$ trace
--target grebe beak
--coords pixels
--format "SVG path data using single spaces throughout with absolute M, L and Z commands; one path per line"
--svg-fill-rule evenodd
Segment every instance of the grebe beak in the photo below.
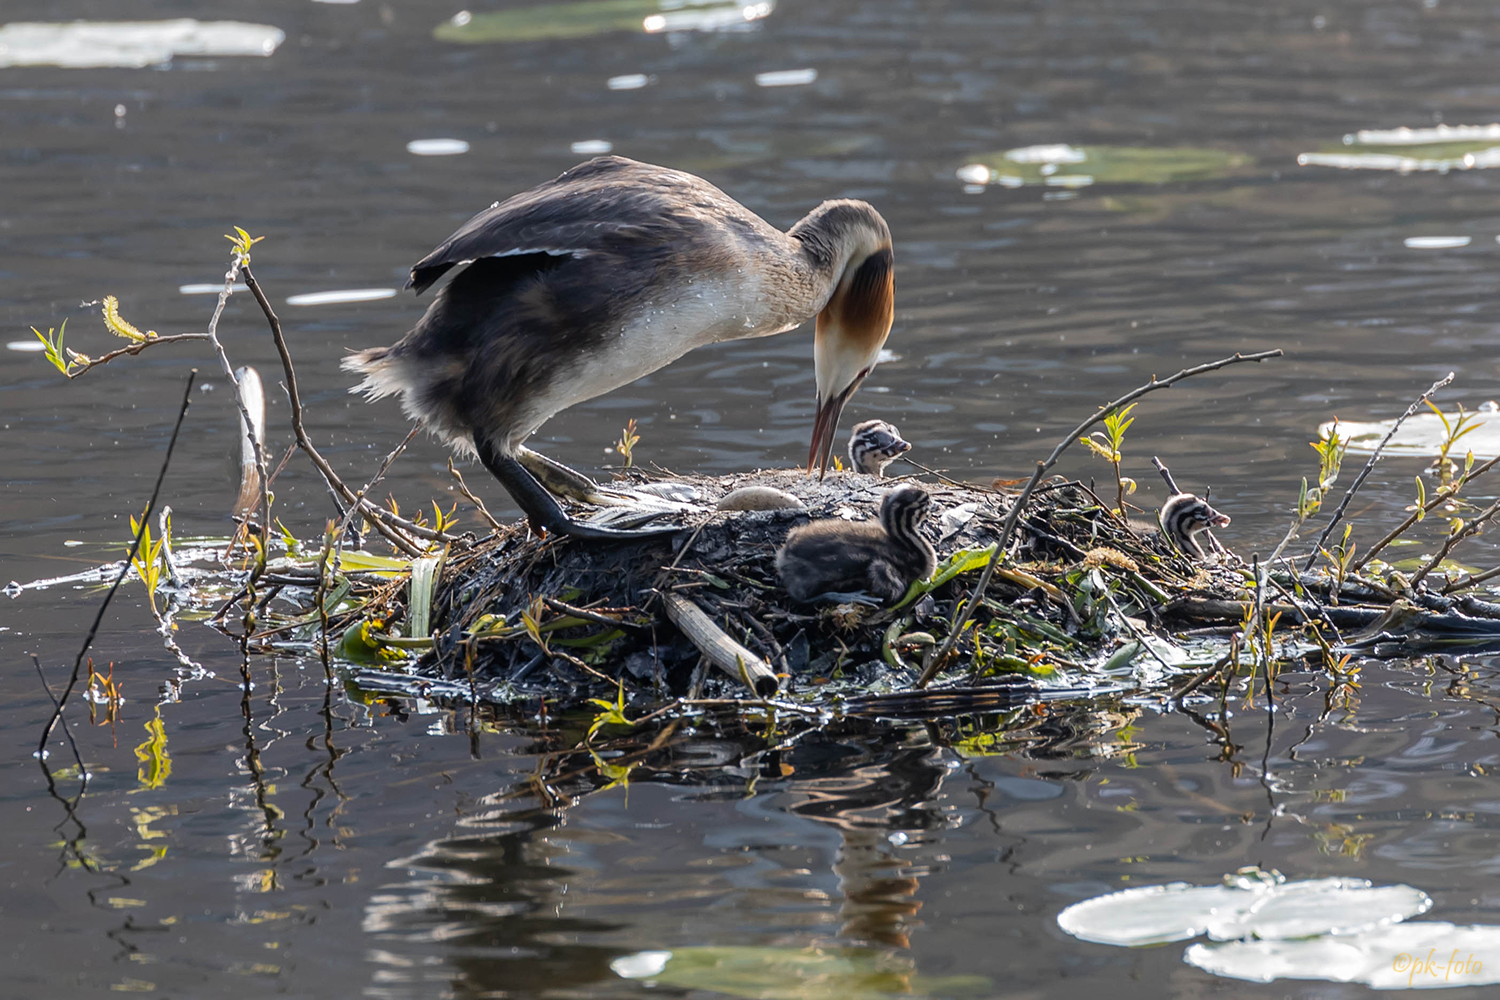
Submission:
M 825 401 L 820 394 L 808 460 L 807 470 L 810 474 L 816 465 L 819 469 L 821 479 L 826 473 L 837 432 L 838 423 L 845 405 L 868 373 L 867 369 L 860 372 L 845 389 Z
M 821 476 L 826 474 L 840 417 L 846 403 L 874 367 L 893 321 L 894 296 L 893 257 L 889 247 L 883 247 L 856 263 L 851 261 L 825 308 L 817 315 L 814 350 L 817 388 L 817 411 L 809 454 L 807 471 L 811 474 L 816 464 Z

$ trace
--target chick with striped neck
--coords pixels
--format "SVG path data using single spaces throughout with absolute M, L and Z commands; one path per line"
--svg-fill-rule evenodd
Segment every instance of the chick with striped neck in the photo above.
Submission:
M 1196 537 L 1212 528 L 1228 526 L 1231 522 L 1231 518 L 1215 509 L 1205 500 L 1193 494 L 1179 490 L 1170 472 L 1158 457 L 1153 457 L 1152 464 L 1162 476 L 1171 493 L 1158 512 L 1158 521 L 1162 534 L 1172 545 L 1189 558 L 1204 560 L 1206 556 Z M 1209 535 L 1210 540 L 1222 551 L 1222 547 Z
M 1231 518 L 1215 509 L 1204 500 L 1191 493 L 1178 493 L 1169 497 L 1163 504 L 1158 514 L 1162 535 L 1187 557 L 1202 560 L 1207 556 L 1195 537 L 1213 527 L 1225 527 L 1231 523 Z
M 932 575 L 936 562 L 934 547 L 919 533 L 932 505 L 928 492 L 917 484 L 907 484 L 887 493 L 880 504 L 879 522 L 850 522 L 839 519 L 817 520 L 793 529 L 776 557 L 777 570 L 786 589 L 796 601 L 836 600 L 844 602 L 893 603 L 902 598 L 912 582 Z
M 898 457 L 911 449 L 911 444 L 903 439 L 895 425 L 883 420 L 869 420 L 858 424 L 852 429 L 848 450 L 850 468 L 854 471 L 884 478 L 886 467 Z

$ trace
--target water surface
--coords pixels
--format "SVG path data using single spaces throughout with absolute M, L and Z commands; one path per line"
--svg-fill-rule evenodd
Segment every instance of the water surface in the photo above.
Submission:
M 898 245 L 895 353 L 852 402 L 846 423 L 877 416 L 897 422 L 919 460 L 976 479 L 1017 476 L 1095 406 L 1152 376 L 1238 351 L 1284 348 L 1286 359 L 1204 376 L 1143 402 L 1126 449 L 1145 504 L 1163 495 L 1147 461 L 1155 453 L 1235 520 L 1222 538 L 1245 555 L 1272 548 L 1314 457 L 1307 445 L 1320 421 L 1388 418 L 1445 371 L 1460 372 L 1448 403 L 1497 397 L 1495 300 L 1500 227 L 1491 170 L 1347 170 L 1297 163 L 1361 130 L 1491 123 L 1500 91 L 1491 68 L 1499 26 L 1485 3 L 1196 4 L 785 2 L 726 31 L 536 31 L 520 42 L 463 43 L 433 36 L 457 11 L 416 2 L 269 2 L 239 16 L 286 32 L 271 57 L 181 55 L 162 68 L 0 68 L 0 317 L 8 343 L 68 320 L 68 344 L 95 355 L 110 347 L 92 302 L 112 293 L 135 324 L 164 333 L 203 329 L 213 299 L 180 288 L 221 280 L 232 225 L 261 236 L 254 267 L 283 314 L 317 445 L 358 480 L 406 433 L 397 408 L 347 396 L 346 350 L 394 341 L 424 308 L 412 297 L 286 304 L 295 295 L 401 287 L 408 267 L 473 212 L 602 150 L 696 171 L 783 228 L 825 197 L 866 197 L 889 219 Z M 984 977 L 986 996 L 1288 996 L 1303 986 L 1225 983 L 1181 964 L 1179 946 L 1125 951 L 1069 940 L 1053 922 L 1062 906 L 1100 891 L 1172 880 L 1206 883 L 1252 862 L 1301 878 L 1341 874 L 1418 886 L 1436 899 L 1432 919 L 1497 923 L 1494 670 L 1487 658 L 1367 666 L 1352 705 L 1326 713 L 1324 678 L 1287 675 L 1276 720 L 1234 699 L 1230 749 L 1190 716 L 1128 703 L 1059 708 L 1013 738 L 983 736 L 983 725 L 845 729 L 790 748 L 774 773 L 708 742 L 682 745 L 680 766 L 605 792 L 578 777 L 544 793 L 527 779 L 579 735 L 576 726 L 522 719 L 471 740 L 448 714 L 418 705 L 361 705 L 325 688 L 320 666 L 255 659 L 246 699 L 232 642 L 187 622 L 177 641 L 214 676 L 179 680 L 135 587 L 114 603 L 95 649 L 129 699 L 115 728 L 73 727 L 95 778 L 71 826 L 29 754 L 50 707 L 27 653 L 58 687 L 99 597 L 88 587 L 27 591 L 3 604 L 0 716 L 6 995 L 629 996 L 648 991 L 610 971 L 617 956 L 649 949 L 868 945 L 931 977 Z M 165 491 L 180 534 L 225 534 L 233 495 L 234 411 L 213 357 L 191 346 L 159 348 L 66 383 L 34 353 L 0 350 L 1 576 L 25 583 L 106 560 L 148 495 L 189 365 L 203 376 Z M 566 462 L 597 469 L 627 418 L 640 422 L 642 460 L 710 473 L 797 462 L 813 416 L 809 333 L 707 348 L 636 384 L 559 415 L 534 442 Z M 1013 149 L 1054 144 L 1158 150 L 1150 163 L 1221 163 L 1208 172 L 1100 176 L 1091 184 L 966 185 L 956 171 Z M 278 453 L 290 440 L 272 347 L 253 301 L 235 295 L 220 329 L 233 358 L 267 374 Z M 1366 545 L 1409 504 L 1421 459 L 1382 462 L 1356 504 Z M 387 487 L 408 510 L 450 490 L 440 447 L 422 441 L 393 470 Z M 284 521 L 310 538 L 331 510 L 314 475 L 295 460 L 278 483 Z M 133 752 L 159 720 L 172 771 L 150 775 Z M 132 7 L 131 18 L 221 17 L 156 0 Z M 51 5 L 19 0 L 6 19 L 55 20 Z M 117 5 L 83 1 L 68 17 L 118 19 Z M 1078 453 L 1060 471 L 1104 479 L 1108 469 Z M 1365 988 L 1321 984 L 1317 996 L 1357 997 Z

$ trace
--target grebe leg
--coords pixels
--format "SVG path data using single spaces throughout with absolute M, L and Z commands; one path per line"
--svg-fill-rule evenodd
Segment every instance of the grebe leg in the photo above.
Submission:
M 669 536 L 683 530 L 677 526 L 646 529 L 615 529 L 582 523 L 568 516 L 557 501 L 515 456 L 505 455 L 485 441 L 476 437 L 475 442 L 481 462 L 506 489 L 527 516 L 533 530 L 589 541 L 636 541 Z

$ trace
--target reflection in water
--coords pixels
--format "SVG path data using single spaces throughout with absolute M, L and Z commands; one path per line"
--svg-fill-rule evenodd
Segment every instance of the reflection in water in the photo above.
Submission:
M 643 950 L 685 948 L 677 972 L 687 977 L 688 954 L 751 940 L 794 948 L 839 946 L 905 953 L 920 922 L 922 880 L 935 870 L 920 854 L 957 821 L 943 785 L 958 763 L 938 741 L 939 729 L 855 719 L 769 742 L 734 718 L 702 719 L 696 732 L 677 724 L 609 745 L 615 767 L 629 766 L 629 788 L 608 787 L 591 754 L 569 749 L 569 733 L 537 734 L 543 769 L 523 784 L 488 795 L 458 823 L 462 834 L 433 842 L 388 867 L 417 873 L 411 881 L 386 886 L 366 907 L 363 928 L 384 948 L 381 977 L 392 997 L 409 995 L 395 984 L 419 982 L 439 970 L 418 970 L 398 953 L 420 944 L 442 943 L 454 989 L 464 996 L 494 990 L 582 989 L 615 980 L 610 962 Z M 988 725 L 996 748 L 1028 745 L 1045 756 L 1111 740 L 1119 719 L 1081 706 L 1031 710 L 1010 744 L 1004 727 L 1017 716 L 974 717 L 960 724 L 972 737 Z M 650 912 L 671 919 L 704 906 L 732 909 L 731 927 L 755 927 L 747 939 L 712 921 L 644 939 L 634 928 Z M 1061 791 L 1051 781 L 1004 779 L 1004 801 L 1046 801 Z M 819 962 L 768 952 L 763 957 L 737 952 L 733 960 L 821 975 L 830 971 Z M 911 985 L 910 957 L 899 958 L 905 971 L 890 983 Z M 672 800 L 698 803 L 698 816 L 669 807 Z M 515 808 L 514 800 L 537 795 L 540 808 Z M 659 791 L 691 788 L 663 799 Z

